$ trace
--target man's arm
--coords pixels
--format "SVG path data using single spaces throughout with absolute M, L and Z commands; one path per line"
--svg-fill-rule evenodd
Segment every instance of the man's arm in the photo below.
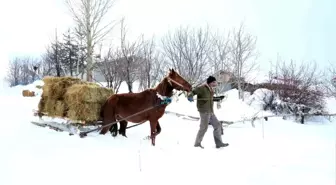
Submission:
M 197 87 L 195 88 L 189 93 L 187 97 L 188 99 L 192 99 L 194 95 L 195 95 L 199 94 L 200 90 L 200 87 Z

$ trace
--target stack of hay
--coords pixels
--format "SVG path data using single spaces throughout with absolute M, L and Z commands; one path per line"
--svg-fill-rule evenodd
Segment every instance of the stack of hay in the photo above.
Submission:
M 69 77 L 45 77 L 43 80 L 44 84 L 42 88 L 43 90 L 42 96 L 38 106 L 39 112 L 47 113 L 49 115 L 47 116 L 56 117 L 65 117 L 66 115 L 64 99 L 64 95 L 67 89 L 67 88 L 76 83 L 80 83 L 80 79 Z
M 35 96 L 35 92 L 33 91 L 27 90 L 23 90 L 22 93 L 23 97 L 34 97 Z
M 99 85 L 92 83 L 85 84 L 76 84 L 68 88 L 68 89 L 65 95 L 65 101 L 69 109 L 67 113 L 68 118 L 75 120 L 82 120 L 88 122 L 97 121 L 100 117 L 100 111 L 102 106 L 105 102 L 109 96 L 113 95 L 113 91 L 111 89 L 100 87 Z
M 40 102 L 38 107 L 40 113 L 45 112 L 48 116 L 55 117 L 66 117 L 74 121 L 79 121 L 90 122 L 97 121 L 100 117 L 100 113 L 101 107 L 105 102 L 108 97 L 114 93 L 112 89 L 105 88 L 93 83 L 81 81 L 80 79 L 71 77 L 46 77 L 42 80 L 44 81 L 43 91 Z

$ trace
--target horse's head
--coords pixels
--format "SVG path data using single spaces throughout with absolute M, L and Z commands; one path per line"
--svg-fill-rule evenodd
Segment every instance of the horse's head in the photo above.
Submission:
M 184 91 L 190 92 L 192 90 L 192 86 L 182 77 L 173 69 L 169 69 L 169 73 L 167 77 L 168 79 L 168 81 L 174 89 Z

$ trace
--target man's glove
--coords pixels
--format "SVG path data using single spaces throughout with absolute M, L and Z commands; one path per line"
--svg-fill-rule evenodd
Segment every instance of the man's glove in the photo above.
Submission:
M 193 97 L 188 97 L 188 101 L 191 102 L 193 102 L 193 100 L 194 102 Z
M 224 99 L 225 96 L 220 96 L 216 97 L 213 97 L 213 101 L 218 102 Z

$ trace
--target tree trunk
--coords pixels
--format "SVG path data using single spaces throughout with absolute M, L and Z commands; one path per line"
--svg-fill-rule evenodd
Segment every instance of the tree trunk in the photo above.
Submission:
M 88 48 L 88 53 L 87 64 L 86 69 L 87 77 L 86 77 L 87 79 L 86 80 L 90 82 L 92 81 L 92 69 L 93 63 L 92 52 L 93 54 L 92 42 L 90 41 L 88 41 L 88 45 L 86 46 L 88 46 L 87 50 Z
M 132 93 L 132 83 L 128 81 L 127 84 L 129 91 L 129 93 Z
M 147 88 L 150 88 L 151 86 L 151 81 L 150 74 L 148 74 L 147 83 Z
M 86 3 L 88 4 L 86 9 L 85 8 L 86 14 L 86 30 L 87 48 L 88 57 L 87 60 L 87 67 L 86 71 L 87 73 L 87 81 L 91 82 L 92 80 L 93 58 L 93 38 L 92 33 L 91 19 L 91 12 L 89 8 L 87 8 L 92 6 L 91 5 L 90 0 L 87 0 Z
M 242 89 L 240 79 L 238 82 L 238 89 L 239 99 L 242 99 L 244 102 L 244 98 Z

